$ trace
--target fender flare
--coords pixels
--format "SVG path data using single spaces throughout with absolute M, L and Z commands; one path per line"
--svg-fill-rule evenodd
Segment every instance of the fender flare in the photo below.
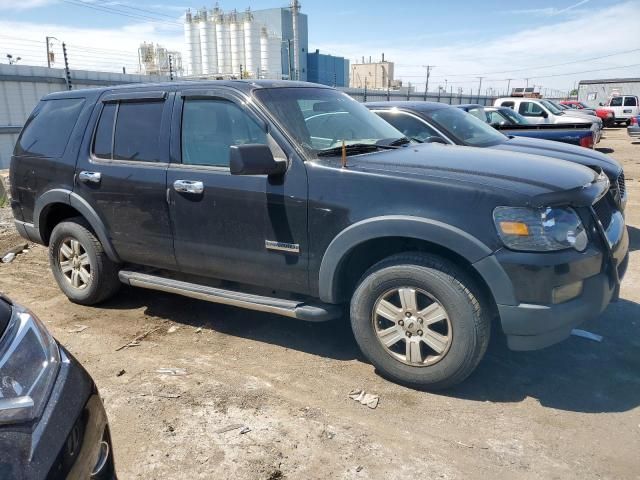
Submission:
M 493 262 L 482 262 L 484 268 L 475 270 L 485 279 L 497 302 L 499 297 L 510 303 L 513 297 L 513 289 L 507 275 L 494 258 L 492 250 L 475 237 L 457 227 L 439 221 L 410 216 L 395 215 L 370 218 L 351 225 L 337 235 L 329 245 L 322 259 L 319 274 L 319 298 L 326 303 L 338 303 L 343 299 L 339 291 L 339 279 L 343 262 L 354 248 L 369 240 L 387 237 L 403 237 L 430 242 L 448 249 L 463 257 L 472 265 L 488 257 L 493 259 Z
M 101 243 L 106 254 L 113 261 L 119 263 L 120 259 L 114 248 L 104 224 L 98 214 L 88 202 L 79 195 L 69 190 L 63 189 L 53 189 L 46 192 L 39 197 L 34 207 L 34 225 L 40 233 L 45 225 L 45 215 L 42 215 L 50 205 L 57 203 L 67 204 L 77 210 L 80 214 L 90 225 Z M 42 234 L 38 234 L 42 239 Z

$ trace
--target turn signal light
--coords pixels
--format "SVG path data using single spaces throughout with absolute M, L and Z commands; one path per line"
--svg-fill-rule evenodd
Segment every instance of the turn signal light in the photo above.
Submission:
M 592 149 L 594 146 L 593 135 L 589 135 L 589 136 L 581 138 L 580 141 L 580 145 L 583 147 Z
M 526 223 L 518 222 L 503 221 L 499 222 L 500 228 L 504 234 L 508 235 L 529 236 L 529 231 L 528 227 Z

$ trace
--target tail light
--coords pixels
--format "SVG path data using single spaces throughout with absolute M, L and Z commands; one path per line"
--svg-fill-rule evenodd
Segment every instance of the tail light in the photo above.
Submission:
M 580 139 L 580 146 L 587 148 L 591 148 L 591 150 L 594 146 L 593 134 L 587 136 Z
M 638 125 L 638 117 L 632 117 L 631 120 L 631 125 Z

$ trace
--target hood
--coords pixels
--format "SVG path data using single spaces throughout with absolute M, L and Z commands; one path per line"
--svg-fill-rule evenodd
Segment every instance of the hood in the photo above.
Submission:
M 594 115 L 578 113 L 574 113 L 571 111 L 565 110 L 562 115 L 557 115 L 558 123 L 585 123 L 583 122 L 600 123 L 600 118 Z
M 579 165 L 547 157 L 507 151 L 448 145 L 434 144 L 415 145 L 398 149 L 360 155 L 349 156 L 347 160 L 348 171 L 407 178 L 413 180 L 424 180 L 445 179 L 454 187 L 472 184 L 472 188 L 497 189 L 508 190 L 531 198 L 551 194 L 556 194 L 579 190 L 598 182 L 598 173 Z M 331 159 L 321 159 L 318 163 L 331 163 L 334 167 L 339 166 L 339 157 Z M 572 201 L 564 198 L 565 203 Z
M 592 168 L 596 167 L 603 170 L 610 180 L 615 181 L 622 171 L 621 165 L 614 159 L 600 152 L 582 147 L 554 141 L 533 138 L 521 137 L 514 137 L 501 144 L 490 148 L 506 151 L 542 155 L 549 157 L 576 163 Z

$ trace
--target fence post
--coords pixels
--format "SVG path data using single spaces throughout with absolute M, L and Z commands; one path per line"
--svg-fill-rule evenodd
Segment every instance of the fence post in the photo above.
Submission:
M 62 45 L 64 62 L 65 66 L 65 76 L 67 87 L 68 90 L 72 90 L 72 85 L 70 72 L 66 47 L 66 45 L 63 41 Z
M 367 101 L 367 85 L 365 81 L 364 89 L 363 102 L 366 103 Z

